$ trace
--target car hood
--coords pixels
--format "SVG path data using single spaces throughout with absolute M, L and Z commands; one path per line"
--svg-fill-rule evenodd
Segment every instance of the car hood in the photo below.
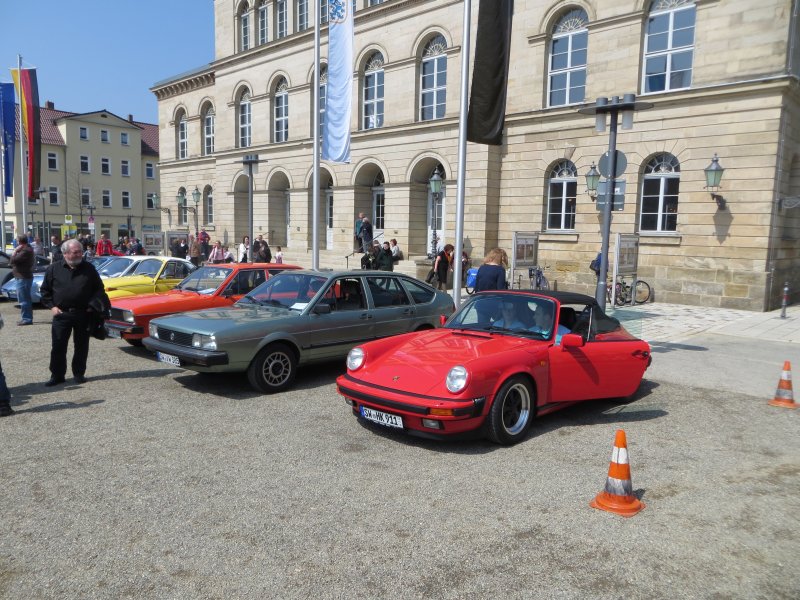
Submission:
M 354 377 L 369 383 L 408 393 L 436 395 L 449 394 L 445 387 L 445 379 L 450 369 L 457 365 L 465 366 L 473 378 L 482 359 L 517 349 L 530 350 L 546 347 L 547 343 L 515 336 L 446 329 L 438 329 L 396 339 L 400 342 L 384 352 L 377 351 L 376 357 L 370 357 L 369 346 L 365 349 L 367 354 L 365 367 L 353 373 Z M 484 378 L 488 375 L 481 369 Z
M 184 310 L 189 310 L 204 299 L 212 297 L 211 295 L 201 294 L 194 292 L 175 290 L 165 292 L 144 294 L 131 297 L 126 297 L 112 300 L 112 307 L 124 310 L 133 310 L 136 315 L 172 312 L 180 312 Z
M 187 333 L 198 333 L 219 335 L 223 334 L 227 337 L 236 337 L 240 334 L 246 338 L 252 337 L 264 329 L 267 323 L 271 328 L 277 321 L 297 318 L 299 313 L 286 308 L 249 305 L 239 305 L 228 308 L 208 309 L 177 314 L 153 320 L 158 326 Z
M 104 281 L 107 291 L 125 287 L 141 285 L 154 285 L 154 279 L 152 276 L 142 275 L 135 275 L 133 276 L 128 276 L 113 278 Z

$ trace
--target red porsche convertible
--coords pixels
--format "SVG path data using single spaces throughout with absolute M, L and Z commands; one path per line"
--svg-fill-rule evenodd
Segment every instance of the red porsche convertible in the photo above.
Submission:
M 627 332 L 617 320 L 605 314 L 592 296 L 566 292 L 496 291 L 480 293 L 470 298 L 443 328 L 382 339 L 353 348 L 347 357 L 347 373 L 337 379 L 338 390 L 359 419 L 426 437 L 444 437 L 479 433 L 500 444 L 513 444 L 525 438 L 533 418 L 587 400 L 631 396 L 638 388 L 651 359 L 650 345 Z

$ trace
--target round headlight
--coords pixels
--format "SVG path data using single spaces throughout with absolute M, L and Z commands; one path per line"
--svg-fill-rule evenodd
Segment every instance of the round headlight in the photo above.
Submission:
M 362 348 L 356 347 L 351 350 L 348 354 L 346 363 L 349 370 L 356 370 L 360 368 L 364 364 L 365 354 Z
M 446 384 L 447 389 L 452 393 L 457 393 L 462 391 L 466 386 L 468 378 L 468 374 L 465 367 L 459 365 L 454 367 L 447 373 Z

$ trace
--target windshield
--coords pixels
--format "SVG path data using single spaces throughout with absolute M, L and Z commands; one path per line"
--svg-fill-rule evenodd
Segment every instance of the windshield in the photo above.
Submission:
M 478 295 L 460 309 L 448 322 L 447 328 L 454 329 L 484 331 L 518 335 L 540 339 L 550 339 L 554 328 L 555 302 L 549 299 L 515 294 Z
M 194 292 L 202 294 L 212 294 L 222 285 L 229 275 L 231 271 L 231 269 L 214 266 L 206 266 L 195 271 L 185 278 L 175 289 Z
M 115 277 L 119 276 L 127 270 L 134 262 L 132 259 L 124 257 L 119 257 L 109 261 L 100 268 L 100 275 L 106 277 Z
M 307 274 L 298 274 L 287 271 L 271 278 L 266 282 L 253 290 L 237 302 L 236 305 L 256 304 L 267 306 L 285 307 L 293 310 L 302 311 L 328 280 L 326 276 Z

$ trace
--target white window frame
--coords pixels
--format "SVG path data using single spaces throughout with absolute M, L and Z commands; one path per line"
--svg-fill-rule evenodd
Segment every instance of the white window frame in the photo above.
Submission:
M 48 186 L 48 193 L 49 205 L 54 206 L 60 204 L 59 193 L 59 188 L 56 186 Z
M 267 0 L 261 0 L 258 6 L 259 39 L 259 45 L 265 44 L 269 41 L 268 32 L 268 22 L 269 24 L 268 15 L 269 12 L 268 7 Z
M 279 39 L 286 37 L 288 34 L 288 15 L 287 0 L 276 0 L 276 38 Z
M 326 114 L 327 100 L 327 65 L 323 65 L 321 69 L 320 76 L 319 99 L 319 118 L 320 138 L 322 138 L 324 134 L 324 130 Z
M 103 189 L 101 192 L 101 204 L 103 208 L 113 208 L 113 204 L 112 191 L 109 189 Z
M 240 47 L 240 51 L 245 51 L 250 49 L 250 23 L 249 6 L 245 3 L 245 10 L 242 11 L 239 16 L 239 27 Z
M 111 176 L 111 159 L 108 157 L 101 157 L 101 174 L 107 176 Z
M 320 21 L 320 25 L 328 24 L 328 0 L 319 0 L 319 10 L 318 12 Z
M 154 163 L 147 162 L 146 164 L 145 162 L 145 175 L 146 179 L 151 179 L 149 180 L 155 179 L 155 167 Z
M 48 152 L 47 154 L 48 170 L 53 171 L 58 171 L 58 157 L 57 153 L 53 152 Z
M 110 143 L 110 136 L 109 131 L 105 129 L 101 129 L 100 132 L 100 141 L 105 144 Z
M 81 155 L 79 158 L 80 172 L 86 174 L 91 173 L 91 161 L 89 156 Z M 84 167 L 85 164 L 85 169 Z
M 154 193 L 147 193 L 146 196 L 146 209 L 149 210 L 155 210 Z
M 662 93 L 691 88 L 694 65 L 694 56 L 697 12 L 695 3 L 689 1 L 676 7 L 674 2 L 660 1 L 656 0 L 653 5 L 645 23 L 645 29 L 643 39 L 643 53 L 641 81 L 642 94 Z M 692 26 L 692 43 L 675 47 L 675 19 L 677 14 L 692 10 L 694 22 Z M 664 81 L 664 89 L 654 89 L 648 90 L 648 63 L 665 57 L 666 63 L 663 73 Z M 648 30 L 650 22 L 655 19 L 666 15 L 669 21 L 667 31 L 651 34 Z M 649 51 L 651 38 L 664 33 L 668 36 L 665 50 Z M 675 57 L 689 52 L 691 56 L 691 64 L 689 68 L 676 70 L 672 67 Z M 688 79 L 687 84 L 679 87 L 672 87 L 672 77 L 675 73 L 688 71 Z M 679 31 L 685 31 L 690 28 L 686 27 Z
M 275 143 L 280 143 L 288 141 L 289 114 L 288 97 L 288 84 L 284 78 L 276 88 L 276 92 L 274 98 L 274 116 L 273 120 L 274 140 Z
M 120 141 L 121 145 L 126 146 L 130 145 L 129 144 L 129 134 L 126 132 L 121 132 L 120 135 Z
M 128 160 L 121 160 L 120 164 L 121 166 L 121 176 L 124 177 L 130 177 L 130 161 Z
M 548 61 L 548 80 L 547 101 L 549 107 L 566 106 L 583 102 L 585 98 L 588 55 L 588 15 L 581 9 L 573 9 L 559 19 L 550 42 Z M 567 53 L 559 53 L 566 55 L 567 63 L 564 67 L 554 68 L 553 63 L 555 58 L 554 51 L 556 43 L 565 40 L 567 44 Z M 566 80 L 564 102 L 558 103 L 552 101 L 554 78 L 564 76 Z M 571 99 L 571 91 L 580 87 L 583 88 L 583 93 L 579 98 Z M 586 48 L 575 48 L 576 40 L 582 36 L 586 41 Z M 582 64 L 574 64 L 582 49 L 587 56 Z M 583 76 L 583 86 L 573 86 L 573 79 L 577 76 Z
M 214 153 L 215 131 L 215 112 L 213 107 L 209 107 L 204 114 L 203 123 L 203 147 L 204 155 L 210 155 Z
M 85 207 L 91 205 L 92 202 L 91 197 L 91 188 L 81 188 L 81 205 Z
M 446 117 L 446 92 L 447 86 L 439 84 L 440 74 L 439 64 L 444 63 L 443 73 L 446 81 L 447 67 L 446 41 L 443 36 L 437 35 L 426 44 L 420 67 L 419 121 L 426 121 L 437 120 Z M 432 65 L 433 85 L 425 88 L 425 77 L 424 72 L 427 65 Z M 426 104 L 425 95 L 431 95 L 432 103 Z M 426 118 L 425 114 L 426 108 L 431 110 L 432 116 Z M 438 110 L 441 105 L 441 115 L 437 115 Z
M 384 116 L 384 95 L 385 87 L 384 76 L 384 62 L 383 55 L 379 52 L 375 52 L 371 56 L 365 67 L 362 90 L 362 128 L 366 130 L 379 128 L 383 126 Z M 372 96 L 368 97 L 371 91 Z
M 79 138 L 84 141 L 88 141 L 90 139 L 89 136 L 89 131 L 88 127 L 83 126 L 79 126 Z
M 188 127 L 186 115 L 184 112 L 179 119 L 177 129 L 178 155 L 178 159 L 184 159 L 188 158 Z
M 305 31 L 308 27 L 309 21 L 309 7 L 308 0 L 297 0 L 297 20 L 296 31 L 299 32 Z
M 130 192 L 126 190 L 121 192 L 121 207 L 124 209 L 132 209 Z
M 578 174 L 577 169 L 573 163 L 565 160 L 558 163 L 551 171 L 548 180 L 546 227 L 546 231 L 575 231 L 575 226 L 577 198 Z M 552 189 L 554 184 L 559 186 L 560 192 L 559 196 L 553 196 Z M 551 216 L 557 216 L 559 221 L 556 227 L 551 225 Z M 558 210 L 552 210 L 554 200 L 559 204 Z M 571 227 L 568 225 L 571 219 Z
M 214 212 L 213 195 L 213 191 L 211 188 L 207 188 L 205 203 L 205 224 L 214 224 Z
M 680 164 L 677 158 L 671 154 L 665 153 L 653 157 L 646 165 L 642 179 L 638 213 L 639 217 L 639 233 L 650 234 L 658 233 L 673 234 L 677 232 L 680 198 Z M 641 226 L 644 215 L 645 186 L 647 181 L 657 180 L 659 184 L 659 190 L 656 212 L 648 212 L 647 214 L 656 216 L 656 229 L 645 229 Z M 678 181 L 678 188 L 675 194 L 666 194 L 667 181 Z M 669 212 L 667 197 L 675 196 L 675 212 Z M 669 228 L 667 220 L 674 220 L 674 228 Z
M 240 96 L 238 115 L 238 139 L 240 148 L 250 147 L 252 140 L 252 109 L 249 92 L 245 92 Z

